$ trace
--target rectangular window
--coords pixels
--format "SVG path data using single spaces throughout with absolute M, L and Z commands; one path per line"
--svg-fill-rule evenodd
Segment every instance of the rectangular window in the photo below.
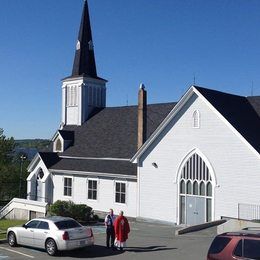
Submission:
M 64 181 L 64 196 L 72 196 L 72 178 L 66 178 L 65 176 Z
M 185 196 L 180 196 L 180 224 L 185 224 Z
M 120 203 L 125 203 L 126 201 L 126 183 L 120 182 L 116 182 L 115 193 L 115 202 Z
M 243 256 L 247 259 L 260 259 L 260 240 L 246 239 L 244 241 L 244 249 Z
M 212 200 L 210 199 L 206 199 L 206 218 L 207 222 L 211 221 L 212 219 L 211 213 L 212 211 Z
M 88 199 L 97 200 L 97 180 L 88 180 Z

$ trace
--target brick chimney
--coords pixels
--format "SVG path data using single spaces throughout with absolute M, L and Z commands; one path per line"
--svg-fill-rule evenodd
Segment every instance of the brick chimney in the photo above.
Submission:
M 146 92 L 144 84 L 140 84 L 140 88 L 138 94 L 138 135 L 137 148 L 139 149 L 143 144 L 146 140 L 147 124 L 147 92 Z

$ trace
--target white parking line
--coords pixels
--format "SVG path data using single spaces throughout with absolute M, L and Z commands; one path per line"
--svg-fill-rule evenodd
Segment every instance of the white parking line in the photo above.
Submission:
M 8 248 L 2 247 L 0 247 L 0 249 L 4 249 L 4 250 L 18 254 L 25 256 L 29 258 L 36 258 L 33 256 L 22 253 L 18 251 L 13 250 Z

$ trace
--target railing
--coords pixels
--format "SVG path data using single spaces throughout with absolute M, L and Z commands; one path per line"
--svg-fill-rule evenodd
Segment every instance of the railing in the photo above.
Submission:
M 22 209 L 30 211 L 35 211 L 40 212 L 46 214 L 47 205 L 49 205 L 45 202 L 36 201 L 24 199 L 14 198 L 5 206 L 0 210 L 0 219 L 4 217 L 8 214 L 14 209 Z
M 238 217 L 239 219 L 252 220 L 260 220 L 260 205 L 251 204 L 239 203 L 238 206 Z
M 9 206 L 12 202 L 11 200 L 9 203 L 4 206 L 4 207 L 0 209 L 0 219 L 6 216 L 10 211 Z
M 46 197 L 39 196 L 30 192 L 26 194 L 28 195 L 26 196 L 28 200 L 38 201 L 47 202 L 48 202 L 48 198 Z

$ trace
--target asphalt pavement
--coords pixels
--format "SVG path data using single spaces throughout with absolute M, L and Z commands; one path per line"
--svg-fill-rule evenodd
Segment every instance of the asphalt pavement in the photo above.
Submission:
M 148 260 L 168 259 L 185 260 L 201 260 L 206 259 L 207 251 L 216 233 L 216 227 L 179 236 L 175 236 L 175 228 L 171 226 L 167 225 L 149 223 L 131 222 L 130 225 L 131 231 L 127 242 L 127 246 L 124 251 L 114 251 L 105 247 L 105 228 L 102 226 L 94 226 L 93 228 L 95 239 L 95 245 L 92 247 L 74 251 L 60 253 L 55 259 L 63 259 L 71 260 L 83 258 L 105 259 Z M 25 260 L 31 259 L 44 260 L 54 259 L 53 257 L 48 256 L 45 251 L 21 246 L 13 248 L 9 247 L 5 241 L 0 241 L 0 259 Z

